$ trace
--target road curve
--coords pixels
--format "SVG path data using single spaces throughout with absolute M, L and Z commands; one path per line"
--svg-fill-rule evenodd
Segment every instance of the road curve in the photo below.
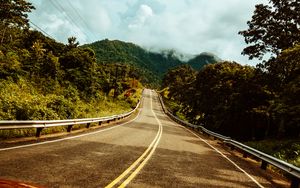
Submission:
M 203 138 L 173 122 L 162 111 L 156 93 L 150 90 L 145 90 L 141 108 L 137 117 L 132 121 L 111 127 L 105 127 L 95 131 L 52 141 L 12 148 L 0 149 L 0 179 L 19 181 L 44 187 L 164 187 L 277 187 L 281 185 L 279 181 L 253 165 L 253 162 L 242 159 L 225 150 L 215 141 Z

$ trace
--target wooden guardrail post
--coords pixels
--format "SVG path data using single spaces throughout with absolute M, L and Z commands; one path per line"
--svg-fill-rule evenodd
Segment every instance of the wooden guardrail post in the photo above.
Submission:
M 71 132 L 73 125 L 68 125 L 67 130 L 67 132 Z
M 231 150 L 234 150 L 235 148 L 232 144 L 230 147 Z
M 36 133 L 36 137 L 39 138 L 43 129 L 43 127 L 39 127 L 38 129 L 37 127 Z
M 224 137 L 224 136 L 217 133 L 212 132 L 202 127 L 201 129 L 204 135 L 208 135 L 210 137 L 217 138 L 221 140 L 226 143 L 226 145 L 230 147 L 231 150 L 237 149 L 238 151 L 242 152 L 243 156 L 244 157 L 253 156 L 261 160 L 261 169 L 266 170 L 267 170 L 268 165 L 271 165 L 278 168 L 283 171 L 284 171 L 289 174 L 291 181 L 290 187 L 293 188 L 300 188 L 300 169 L 286 162 L 282 161 L 262 152 L 250 147 L 231 139 L 230 137 Z M 180 121 L 176 118 L 175 118 L 173 114 L 166 110 L 166 115 L 167 115 L 176 122 Z M 185 123 L 185 125 L 190 127 L 194 127 L 194 124 L 190 125 L 189 123 Z M 160 98 L 162 106 L 163 107 L 164 105 L 162 99 Z
M 300 183 L 300 179 L 296 177 L 292 177 L 291 182 L 291 183 L 290 187 L 293 188 L 299 188 Z
M 86 128 L 90 128 L 90 124 L 92 123 L 87 123 Z
M 268 163 L 266 161 L 262 160 L 261 165 L 261 169 L 266 170 L 268 165 Z

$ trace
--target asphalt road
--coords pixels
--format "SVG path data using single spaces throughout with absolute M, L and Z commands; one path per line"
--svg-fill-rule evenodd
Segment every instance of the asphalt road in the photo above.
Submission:
M 141 108 L 137 117 L 126 123 L 104 127 L 87 133 L 83 133 L 72 138 L 72 135 L 54 140 L 41 142 L 29 145 L 24 144 L 20 147 L 0 149 L 0 179 L 16 180 L 46 187 L 148 187 L 278 187 L 287 185 L 282 179 L 260 169 L 254 161 L 242 158 L 233 152 L 227 150 L 216 141 L 195 134 L 173 122 L 162 111 L 156 93 L 150 90 L 145 90 Z

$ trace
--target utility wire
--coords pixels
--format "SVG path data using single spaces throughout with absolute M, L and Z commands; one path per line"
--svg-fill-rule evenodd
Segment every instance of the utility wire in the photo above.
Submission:
M 80 31 L 85 34 L 88 39 L 90 40 L 90 39 L 89 35 L 80 29 L 80 25 L 79 27 L 76 22 L 73 19 L 67 12 L 62 5 L 55 0 L 50 0 L 51 4 L 60 12 L 66 13 L 65 14 L 66 18 L 70 21 L 70 23 L 74 26 Z
M 37 25 L 31 21 L 29 19 L 29 21 L 32 25 L 36 27 L 36 29 L 37 29 L 49 37 L 53 39 L 55 38 L 53 37 L 41 28 Z
M 84 24 L 85 26 L 90 32 L 94 38 L 96 40 L 97 40 L 97 36 L 92 32 L 92 30 L 85 20 L 77 10 L 72 4 L 69 0 L 67 0 L 67 1 L 69 5 L 77 15 Z

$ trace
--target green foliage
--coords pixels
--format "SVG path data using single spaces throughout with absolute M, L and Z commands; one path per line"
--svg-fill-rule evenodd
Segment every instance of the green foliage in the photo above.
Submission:
M 261 123 L 267 123 L 268 114 L 267 111 L 269 104 L 269 100 L 272 95 L 266 88 L 260 85 L 260 73 L 253 68 L 248 66 L 243 66 L 236 63 L 227 62 L 211 64 L 205 67 L 196 74 L 189 67 L 185 71 L 180 68 L 169 71 L 165 78 L 164 87 L 169 87 L 169 98 L 174 100 L 178 104 L 180 109 L 177 110 L 185 115 L 187 119 L 196 124 L 203 124 L 210 129 L 226 135 L 245 140 L 254 138 L 259 139 L 264 138 L 267 127 L 261 125 Z
M 104 40 L 92 43 L 93 44 L 84 45 L 84 47 L 89 47 L 95 51 L 96 58 L 98 63 L 108 66 L 108 64 L 130 65 L 130 67 L 134 67 L 134 74 L 138 75 L 139 78 L 143 84 L 156 87 L 161 83 L 163 76 L 169 69 L 182 65 L 186 64 L 190 64 L 198 70 L 205 64 L 213 63 L 218 61 L 220 59 L 210 54 L 204 53 L 197 56 L 191 60 L 187 62 L 180 60 L 176 51 L 172 50 L 164 51 L 157 53 L 148 51 L 134 44 L 130 43 L 126 43 L 118 40 L 111 41 L 107 40 Z
M 269 80 L 273 80 L 274 84 L 270 84 L 270 88 L 272 88 L 277 95 L 271 107 L 270 108 L 270 112 L 272 115 L 276 125 L 280 131 L 278 132 L 278 136 L 287 135 L 295 137 L 300 136 L 300 98 L 299 100 L 300 92 L 300 45 L 296 45 L 295 47 L 288 49 L 284 51 L 275 59 L 265 64 L 269 72 Z
M 300 167 L 300 141 L 298 140 L 263 140 L 265 141 L 261 141 L 257 142 L 258 141 L 246 142 L 245 144 L 256 149 L 268 154 L 285 161 L 290 163 L 298 167 Z
M 98 117 L 116 114 L 117 113 L 122 113 L 130 110 L 134 106 L 136 105 L 140 95 L 140 91 L 136 93 L 133 93 L 134 96 L 131 102 L 124 100 L 113 100 L 112 98 L 104 97 L 94 98 L 88 102 L 80 98 L 78 92 L 74 87 L 70 86 L 67 88 L 58 88 L 54 91 L 58 93 L 54 94 L 49 94 L 43 95 L 33 86 L 25 80 L 21 79 L 16 83 L 11 82 L 11 80 L 0 81 L 0 120 L 53 120 L 58 119 L 81 118 Z M 6 138 L 28 136 L 34 136 L 36 130 L 30 129 L 26 129 L 22 130 L 0 130 L 0 138 Z M 54 128 L 46 129 L 44 133 L 52 133 L 65 131 L 66 127 L 56 127 Z
M 278 55 L 281 51 L 292 47 L 299 42 L 300 36 L 300 21 L 299 17 L 300 11 L 300 1 L 296 0 L 269 0 L 269 3 L 267 5 L 261 4 L 256 5 L 252 20 L 247 22 L 248 26 L 248 30 L 240 31 L 239 34 L 243 35 L 246 43 L 250 45 L 243 50 L 242 54 L 248 55 L 250 59 L 257 58 L 261 59 L 265 54 L 270 53 L 274 55 Z
M 103 40 L 104 41 L 99 41 L 85 46 L 89 47 L 95 51 L 96 56 L 98 64 L 106 64 L 110 63 L 119 64 L 125 65 L 125 64 L 136 67 L 136 74 L 140 76 L 141 81 L 145 84 L 158 85 L 160 79 L 160 75 L 164 73 L 168 69 L 164 68 L 174 65 L 176 66 L 179 62 L 179 60 L 173 59 L 167 59 L 160 56 L 156 54 L 148 52 L 138 46 L 131 43 L 127 43 L 119 41 L 115 41 Z
M 191 66 L 192 68 L 196 70 L 200 70 L 206 65 L 215 63 L 220 62 L 221 62 L 221 59 L 214 55 L 210 53 L 202 53 L 198 55 L 188 61 L 187 64 Z
M 1 2 L 0 14 L 6 14 L 0 24 L 1 37 L 4 37 L 6 32 L 9 32 L 11 36 L 1 40 L 0 51 L 0 120 L 47 120 L 77 118 L 83 118 L 105 116 L 128 111 L 138 103 L 142 86 L 139 81 L 139 75 L 134 67 L 128 65 L 112 64 L 107 65 L 96 63 L 95 53 L 91 48 L 79 47 L 75 37 L 69 37 L 67 45 L 61 44 L 37 31 L 27 30 L 28 21 L 26 13 L 32 9 L 31 4 L 21 0 L 19 1 L 10 0 L 10 1 Z M 0 130 L 0 137 L 13 137 L 34 135 L 34 129 L 24 129 L 22 130 Z M 45 132 L 56 132 L 63 131 L 66 127 L 55 127 L 57 128 L 46 129 Z M 123 99 L 121 94 L 128 91 L 132 91 L 131 96 Z M 114 91 L 114 96 L 108 95 Z
M 169 92 L 167 97 L 178 102 L 182 109 L 181 110 L 186 112 L 190 112 L 190 110 L 189 105 L 183 105 L 186 104 L 190 99 L 190 97 L 193 91 L 193 85 L 196 78 L 196 71 L 186 64 L 170 70 L 168 72 L 164 77 L 163 79 L 162 88 L 167 87 Z M 180 110 L 179 109 L 174 111 L 176 112 Z M 181 91 L 185 91 L 185 93 L 183 92 Z
M 1 17 L 0 24 L 0 45 L 7 44 L 15 44 L 19 42 L 18 39 L 19 34 L 23 32 L 19 29 L 21 28 L 27 30 L 29 25 L 28 22 L 29 22 L 27 13 L 32 11 L 34 8 L 31 3 L 28 2 L 24 0 L 0 0 L 0 19 Z
M 177 105 L 169 103 L 177 108 L 172 109 L 175 113 L 180 112 L 192 123 L 201 124 L 214 131 L 242 140 L 250 140 L 254 139 L 259 140 L 266 138 L 296 138 L 300 136 L 300 102 L 299 98 L 300 94 L 300 73 L 300 48 L 297 44 L 295 47 L 285 50 L 276 58 L 266 64 L 267 71 L 257 68 L 245 66 L 230 62 L 225 62 L 208 65 L 199 71 L 195 77 L 195 73 L 188 68 L 181 67 L 169 71 L 166 75 L 163 82 L 163 87 L 168 88 L 169 93 L 168 98 Z
M 34 8 L 31 3 L 28 2 L 24 0 L 1 0 L 0 3 L 0 9 L 1 25 L 8 26 L 16 25 L 20 27 L 28 26 L 28 16 L 26 13 L 31 11 Z
M 197 98 L 191 105 L 193 110 L 191 115 L 199 116 L 204 114 L 204 118 L 199 120 L 212 130 L 215 130 L 229 136 L 232 136 L 239 139 L 249 139 L 254 138 L 258 139 L 264 136 L 264 129 L 257 122 L 266 122 L 267 115 L 265 111 L 268 105 L 269 93 L 264 87 L 261 87 L 256 79 L 257 75 L 254 68 L 244 66 L 234 63 L 225 62 L 225 63 L 216 64 L 207 66 L 207 67 L 198 73 L 195 87 Z
M 4 81 L 0 82 L 0 104 L 1 108 L 0 113 L 0 119 L 8 120 L 12 119 L 13 120 L 25 120 L 42 119 L 40 120 L 47 119 L 57 119 L 58 117 L 56 113 L 51 109 L 46 108 L 46 104 L 51 100 L 51 96 L 43 96 L 38 94 L 37 91 L 24 80 L 21 80 L 17 83 L 13 83 L 10 81 Z

